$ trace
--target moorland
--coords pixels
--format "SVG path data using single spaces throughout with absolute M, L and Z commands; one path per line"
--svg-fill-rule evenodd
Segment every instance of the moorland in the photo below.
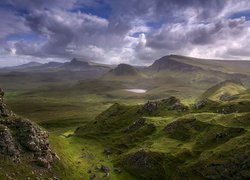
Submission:
M 49 143 L 52 150 L 58 157 L 49 168 L 38 167 L 27 160 L 16 163 L 1 153 L 0 178 L 39 179 L 47 178 L 72 179 L 202 179 L 246 179 L 250 177 L 250 131 L 250 61 L 208 60 L 175 55 L 169 55 L 156 60 L 151 66 L 139 67 L 126 64 L 112 65 L 95 64 L 90 62 L 84 62 L 77 58 L 65 63 L 50 62 L 45 64 L 31 63 L 19 66 L 0 69 L 0 87 L 5 90 L 4 101 L 7 109 L 11 110 L 20 118 L 27 119 L 49 133 Z M 1 116 L 1 123 L 9 118 L 14 118 Z M 29 153 L 29 148 L 24 151 Z

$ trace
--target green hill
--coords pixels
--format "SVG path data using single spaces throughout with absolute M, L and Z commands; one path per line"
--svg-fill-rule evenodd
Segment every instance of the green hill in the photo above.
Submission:
M 97 116 L 93 122 L 77 128 L 74 135 L 77 137 L 95 139 L 109 147 L 112 152 L 111 156 L 114 168 L 118 168 L 128 173 L 136 179 L 205 179 L 244 179 L 250 177 L 250 169 L 248 156 L 250 155 L 249 146 L 248 142 L 250 138 L 248 117 L 249 115 L 250 99 L 243 99 L 242 96 L 247 97 L 248 91 L 243 91 L 242 84 L 231 81 L 220 83 L 220 88 L 210 88 L 220 92 L 227 91 L 229 87 L 236 85 L 240 87 L 241 93 L 236 95 L 232 95 L 233 98 L 226 101 L 219 101 L 207 100 L 203 107 L 199 109 L 195 106 L 186 106 L 177 98 L 171 97 L 161 100 L 148 102 L 144 104 L 132 106 L 128 105 L 115 104 Z
M 202 98 L 208 98 L 208 99 L 217 101 L 220 100 L 224 100 L 228 98 L 233 95 L 239 94 L 245 91 L 246 89 L 242 83 L 238 81 L 231 80 L 227 80 L 227 81 L 222 82 L 210 88 L 206 91 L 205 91 L 201 97 Z

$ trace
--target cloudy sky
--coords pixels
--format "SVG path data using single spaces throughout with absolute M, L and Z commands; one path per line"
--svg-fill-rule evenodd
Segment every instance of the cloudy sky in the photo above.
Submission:
M 176 54 L 207 58 L 236 59 L 250 59 L 250 0 L 125 0 L 31 0 L 0 0 L 0 66 L 6 66 L 20 64 L 32 61 L 42 62 L 55 61 L 65 61 L 75 57 L 80 57 L 86 60 L 91 60 L 103 63 L 112 63 L 149 64 L 154 60 L 162 56 L 170 54 Z

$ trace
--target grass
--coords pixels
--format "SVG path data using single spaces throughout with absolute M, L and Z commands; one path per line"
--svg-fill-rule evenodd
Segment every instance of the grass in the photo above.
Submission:
M 201 98 L 207 98 L 212 100 L 217 101 L 221 100 L 224 95 L 226 97 L 224 98 L 230 97 L 230 96 L 239 94 L 245 91 L 246 89 L 243 84 L 239 83 L 241 82 L 234 81 L 230 80 L 232 81 L 225 81 L 218 84 L 210 88 L 206 91 L 203 94 Z
M 146 179 L 156 175 L 151 170 L 155 168 L 164 175 L 158 177 L 181 178 L 202 178 L 211 176 L 215 171 L 212 166 L 213 163 L 219 163 L 231 168 L 229 161 L 231 156 L 236 164 L 240 162 L 240 159 L 248 154 L 247 148 L 249 144 L 249 103 L 250 96 L 248 91 L 232 96 L 228 101 L 218 102 L 213 101 L 201 110 L 192 109 L 196 99 L 211 83 L 198 83 L 204 78 L 204 74 L 196 74 L 193 80 L 194 84 L 186 80 L 193 75 L 188 75 L 181 80 L 177 73 L 172 73 L 165 79 L 159 78 L 166 75 L 158 74 L 153 80 L 147 77 L 143 81 L 135 79 L 131 82 L 124 81 L 98 80 L 52 83 L 41 83 L 33 81 L 29 84 L 18 83 L 17 87 L 13 83 L 19 78 L 15 76 L 13 82 L 4 83 L 8 90 L 6 94 L 6 105 L 19 115 L 30 119 L 50 132 L 50 142 L 53 149 L 59 156 L 61 160 L 55 163 L 51 170 L 52 174 L 42 173 L 44 177 L 59 176 L 63 179 L 88 179 L 94 173 L 98 179 L 103 179 L 104 173 L 95 168 L 101 165 L 107 165 L 111 170 L 109 179 Z M 183 106 L 189 106 L 189 110 L 185 112 L 170 110 L 168 105 L 160 104 L 158 110 L 151 114 L 140 110 L 144 102 L 168 97 L 173 94 L 181 98 Z M 27 164 L 16 166 L 10 162 L 1 160 L 0 178 L 6 178 L 6 173 L 11 175 L 13 167 L 16 168 L 17 176 L 22 179 L 28 177 L 35 178 L 39 173 L 32 174 Z M 142 171 L 136 164 L 128 164 L 128 158 L 143 149 L 146 153 L 145 158 L 149 160 L 149 165 L 152 169 L 144 168 L 149 172 L 144 177 Z M 172 136 L 164 131 L 165 127 L 182 119 L 195 119 L 195 124 L 185 123 L 178 126 L 178 131 L 174 132 Z M 133 131 L 125 133 L 125 129 L 140 118 L 146 118 L 146 124 Z M 146 94 L 133 94 L 122 90 L 126 88 L 134 88 L 132 87 L 148 89 Z M 230 106 L 236 107 L 231 113 L 224 113 L 217 111 Z M 224 138 L 216 142 L 216 134 L 229 134 Z M 106 148 L 111 148 L 112 154 L 108 156 L 102 152 Z M 121 168 L 121 173 L 114 172 L 115 167 Z M 201 168 L 207 166 L 211 169 L 207 172 Z M 247 176 L 248 170 L 239 171 Z M 155 163 L 155 159 L 161 159 L 159 164 Z

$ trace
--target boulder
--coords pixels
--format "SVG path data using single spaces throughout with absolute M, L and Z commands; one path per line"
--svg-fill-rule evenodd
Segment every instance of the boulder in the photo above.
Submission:
M 195 107 L 194 105 L 195 109 L 197 109 L 198 110 L 203 108 L 204 107 L 208 104 L 208 99 L 206 98 L 204 99 L 203 99 L 195 103 Z
M 180 104 L 180 100 L 177 98 L 173 96 L 169 96 L 171 97 L 161 100 L 164 104 L 171 106 L 177 103 Z
M 105 148 L 103 152 L 103 153 L 107 155 L 111 155 L 112 153 L 112 152 L 111 148 Z
M 20 155 L 20 150 L 14 138 L 13 137 L 9 128 L 3 125 L 0 125 L 0 154 L 10 157 L 14 161 L 18 159 Z
M 143 107 L 147 112 L 151 113 L 155 111 L 155 109 L 156 111 L 158 107 L 158 103 L 156 102 L 152 102 L 148 101 L 146 104 L 145 103 Z
M 40 166 L 45 168 L 49 168 L 52 162 L 57 158 L 56 154 L 51 151 L 49 144 L 48 137 L 48 133 L 43 130 L 37 125 L 28 120 L 16 117 L 16 115 L 7 109 L 5 104 L 3 102 L 3 98 L 0 98 L 0 154 L 5 156 L 10 157 L 14 160 L 22 160 L 22 157 L 28 158 L 33 162 Z
M 102 165 L 101 164 L 100 170 L 105 173 L 109 173 L 110 171 L 109 167 Z
M 153 179 L 157 180 L 164 179 L 167 177 L 165 173 L 163 162 L 165 157 L 163 153 L 154 152 L 150 151 L 140 150 L 138 151 L 133 153 L 127 156 L 122 164 L 125 169 L 126 170 L 130 173 L 137 177 L 139 179 Z
M 130 132 L 138 129 L 146 124 L 146 120 L 143 118 L 141 118 L 135 121 L 127 127 L 124 131 L 125 132 Z

